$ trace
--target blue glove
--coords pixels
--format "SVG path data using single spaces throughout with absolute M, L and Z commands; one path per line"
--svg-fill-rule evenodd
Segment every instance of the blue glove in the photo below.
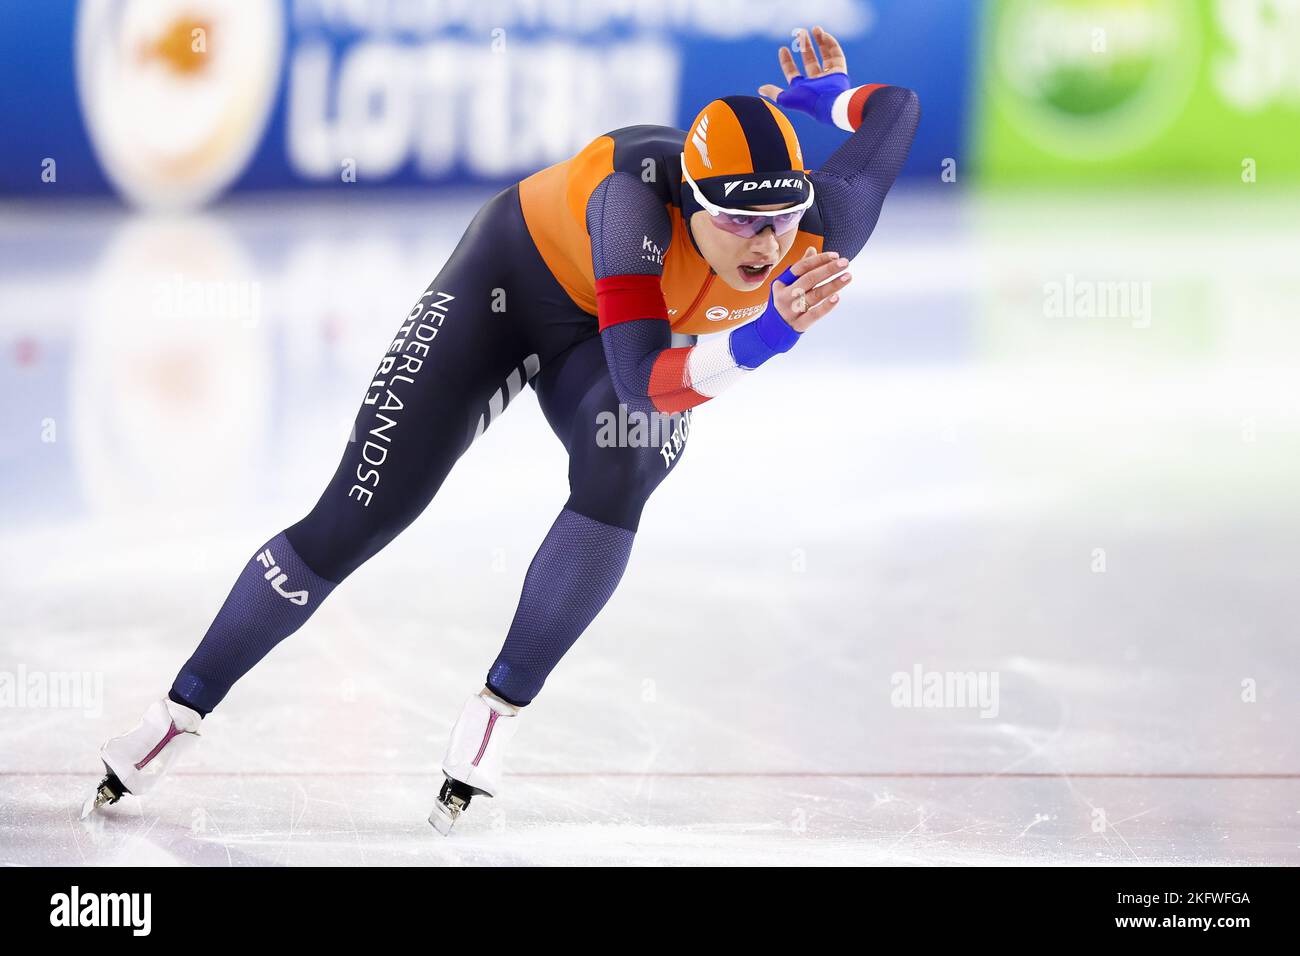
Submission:
M 850 82 L 847 74 L 836 72 L 810 79 L 803 76 L 796 76 L 790 83 L 788 88 L 780 93 L 776 100 L 777 106 L 802 111 L 829 125 L 833 125 L 832 110 L 835 100 L 841 93 L 850 88 Z
M 729 345 L 733 357 L 741 367 L 754 369 L 776 355 L 790 350 L 798 341 L 802 333 L 797 331 L 781 316 L 774 303 L 774 289 L 769 285 L 769 298 L 766 310 L 754 321 L 734 329 L 730 334 Z M 790 266 L 775 279 L 788 286 L 797 280 Z

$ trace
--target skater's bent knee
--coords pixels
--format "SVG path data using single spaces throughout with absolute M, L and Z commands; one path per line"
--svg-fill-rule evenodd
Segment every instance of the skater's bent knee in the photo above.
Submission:
M 285 530 L 285 535 L 304 563 L 318 576 L 335 584 L 340 583 L 382 548 L 396 534 L 374 529 L 348 528 L 337 522 L 324 520 L 313 512 Z
M 635 531 L 645 504 L 670 471 L 671 463 L 666 463 L 654 449 L 619 449 L 623 454 L 599 455 L 589 460 L 572 462 L 570 470 L 570 496 L 568 507 L 594 520 Z

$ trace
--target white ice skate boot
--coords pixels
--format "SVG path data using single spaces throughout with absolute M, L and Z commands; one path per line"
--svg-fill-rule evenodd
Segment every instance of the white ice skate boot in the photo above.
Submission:
M 447 835 L 474 795 L 496 796 L 501 784 L 504 751 L 517 729 L 519 708 L 486 691 L 469 698 L 452 730 L 442 769 L 446 777 L 428 821 L 443 835 Z
M 199 735 L 198 729 L 202 719 L 201 715 L 192 709 L 166 698 L 153 703 L 145 713 L 137 727 L 128 733 L 112 738 L 104 744 L 99 754 L 108 772 L 95 792 L 83 805 L 82 819 L 101 806 L 116 803 L 124 793 L 139 795 L 148 792 L 180 753 L 187 749 Z

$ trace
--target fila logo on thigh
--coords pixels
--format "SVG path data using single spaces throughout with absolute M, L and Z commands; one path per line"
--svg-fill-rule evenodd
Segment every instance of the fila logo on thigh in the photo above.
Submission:
M 287 576 L 276 563 L 268 547 L 256 556 L 256 560 L 268 569 L 263 577 L 270 582 L 273 589 L 281 596 L 298 606 L 305 605 L 309 597 L 308 590 L 290 591 L 284 590 L 283 586 L 287 580 Z

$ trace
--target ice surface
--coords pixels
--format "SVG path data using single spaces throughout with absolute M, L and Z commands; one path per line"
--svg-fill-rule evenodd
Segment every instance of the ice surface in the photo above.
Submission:
M 564 456 L 528 392 L 470 449 L 427 512 L 243 681 L 204 725 L 204 739 L 159 791 L 78 823 L 80 803 L 99 778 L 95 749 L 165 691 L 255 547 L 309 510 L 336 464 L 369 372 L 483 196 L 423 195 L 400 201 L 248 201 L 192 218 L 154 220 L 100 207 L 7 207 L 0 221 L 0 681 L 25 684 L 25 700 L 0 697 L 0 864 L 904 863 L 1300 863 L 1300 785 L 1296 570 L 1300 563 L 1300 405 L 1296 201 L 1250 204 L 1235 195 L 1075 200 L 1044 195 L 963 199 L 928 193 L 892 196 L 844 307 L 790 354 L 698 412 L 682 468 L 650 501 L 624 585 L 525 712 L 502 795 L 477 801 L 448 840 L 425 824 L 448 726 L 499 650 L 530 557 L 566 496 Z M 916 671 L 997 676 L 996 707 L 897 707 L 897 682 Z M 1147 309 L 1109 317 L 1054 316 L 1045 304 L 1051 288 L 1083 280 L 1149 283 Z M 30 688 L 76 674 L 79 690 L 42 703 Z M 227 305 L 186 299 L 189 281 Z

